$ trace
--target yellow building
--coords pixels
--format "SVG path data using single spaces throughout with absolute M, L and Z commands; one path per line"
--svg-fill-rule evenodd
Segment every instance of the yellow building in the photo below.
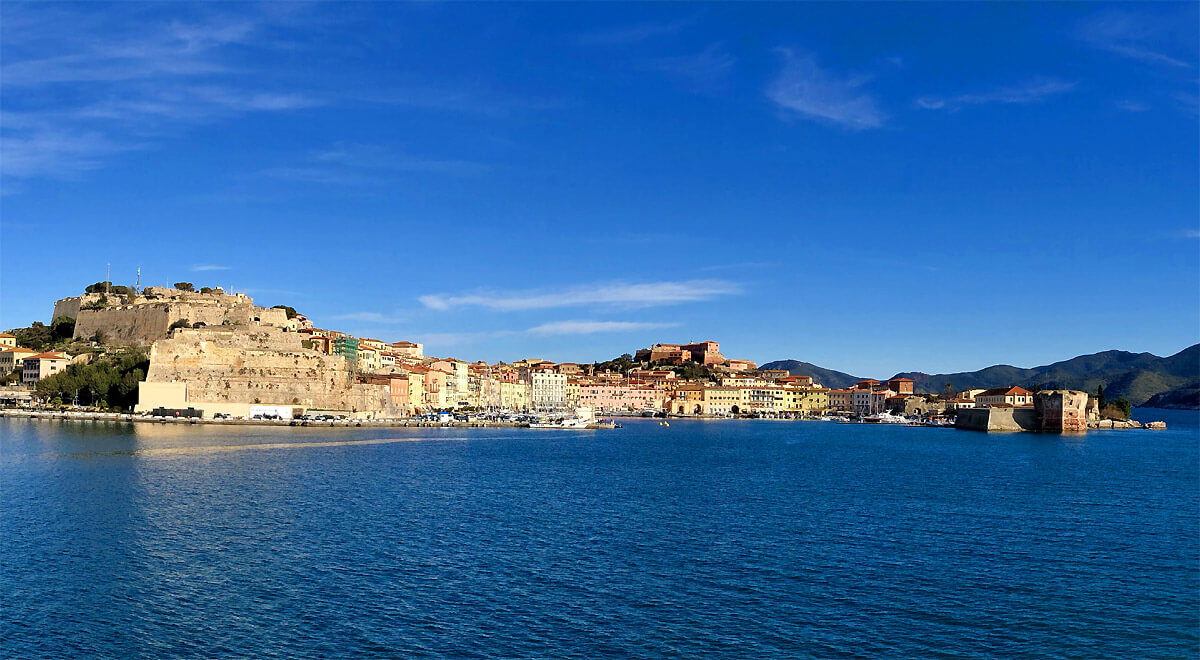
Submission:
M 373 373 L 381 370 L 381 361 L 380 350 L 372 347 L 364 346 L 360 343 L 357 353 L 358 367 L 361 371 Z
M 37 354 L 37 352 L 23 347 L 14 347 L 0 350 L 0 376 L 4 376 L 9 374 L 15 370 L 22 368 L 24 359 L 30 356 Z
M 17 345 L 17 341 L 16 336 L 6 332 L 4 333 L 0 333 L 0 347 L 11 348 L 15 348 Z
M 704 408 L 705 414 L 717 416 L 736 415 L 742 412 L 745 408 L 744 393 L 748 390 L 744 387 L 723 385 L 719 387 L 706 387 L 704 394 Z

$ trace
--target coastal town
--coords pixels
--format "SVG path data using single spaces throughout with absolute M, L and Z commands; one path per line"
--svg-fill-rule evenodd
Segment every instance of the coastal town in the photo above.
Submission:
M 128 412 L 144 416 L 198 420 L 401 420 L 439 418 L 541 421 L 577 417 L 581 410 L 592 416 L 802 419 L 918 424 L 990 430 L 1083 430 L 1105 423 L 1096 399 L 1083 392 L 1064 390 L 1034 392 L 1018 386 L 933 393 L 916 392 L 911 378 L 865 379 L 847 388 L 828 388 L 809 375 L 759 367 L 751 360 L 725 357 L 718 342 L 657 343 L 603 363 L 558 362 L 530 357 L 509 363 L 468 362 L 449 356 L 428 356 L 419 341 L 356 337 L 343 331 L 316 327 L 310 319 L 287 306 L 260 307 L 247 295 L 181 282 L 172 287 L 126 287 L 100 281 L 80 295 L 56 300 L 51 317 L 61 350 L 41 350 L 19 345 L 18 333 L 0 333 L 0 373 L 7 374 L 0 401 L 9 410 L 79 406 L 120 408 L 98 399 L 94 388 L 67 384 L 72 369 L 145 355 L 149 368 L 124 374 L 123 392 L 137 392 Z

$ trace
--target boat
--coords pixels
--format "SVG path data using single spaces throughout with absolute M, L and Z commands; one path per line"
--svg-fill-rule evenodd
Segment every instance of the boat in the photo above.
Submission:
M 867 423 L 894 424 L 909 424 L 911 420 L 901 415 L 894 415 L 887 412 L 883 412 L 878 414 L 864 417 L 863 421 Z
M 530 423 L 529 428 L 542 429 L 587 429 L 593 427 L 597 422 L 591 407 L 580 407 L 575 409 L 573 417 L 563 418 L 551 421 Z

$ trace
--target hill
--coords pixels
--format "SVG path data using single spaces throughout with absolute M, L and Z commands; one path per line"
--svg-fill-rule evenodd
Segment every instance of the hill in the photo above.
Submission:
M 1194 398 L 1188 399 L 1187 386 L 1195 384 L 1200 376 L 1200 343 L 1168 357 L 1114 350 L 1081 356 L 1039 367 L 1023 368 L 1007 365 L 995 365 L 977 371 L 940 374 L 917 372 L 902 372 L 893 376 L 911 378 L 917 391 L 940 393 L 948 382 L 957 390 L 990 388 L 1015 384 L 1043 389 L 1060 388 L 1078 389 L 1092 393 L 1102 384 L 1109 400 L 1124 397 L 1137 406 L 1148 406 L 1157 394 L 1170 395 L 1160 399 L 1177 406 L 1193 408 L 1200 406 Z M 828 387 L 846 387 L 861 379 L 792 359 L 763 364 L 761 368 L 787 368 L 790 373 L 811 375 Z
M 780 360 L 760 365 L 758 369 L 785 369 L 792 375 L 805 375 L 812 376 L 816 382 L 834 389 L 850 387 L 862 379 L 846 373 L 823 368 L 810 363 L 794 360 Z
M 1200 380 L 1176 389 L 1154 395 L 1143 405 L 1146 407 L 1155 408 L 1200 410 Z

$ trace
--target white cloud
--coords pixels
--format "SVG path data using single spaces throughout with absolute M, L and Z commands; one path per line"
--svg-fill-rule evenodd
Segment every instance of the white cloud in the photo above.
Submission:
M 221 271 L 231 270 L 231 266 L 208 264 L 201 264 L 197 265 L 193 265 L 189 270 L 196 272 Z
M 677 327 L 679 323 L 634 322 L 622 321 L 565 320 L 546 323 L 529 329 L 525 332 L 534 335 L 570 335 L 591 334 L 607 332 L 623 332 L 671 327 Z
M 584 285 L 555 290 L 525 291 L 483 291 L 460 294 L 432 294 L 421 296 L 419 301 L 429 309 L 446 310 L 459 307 L 479 307 L 496 311 L 511 311 L 601 305 L 640 307 L 667 305 L 708 300 L 721 296 L 739 293 L 741 288 L 733 282 L 712 279 L 637 283 L 615 282 Z
M 1083 41 L 1096 48 L 1124 57 L 1142 62 L 1174 68 L 1191 68 L 1190 64 L 1162 51 L 1169 42 L 1172 30 L 1176 29 L 1175 21 L 1167 17 L 1123 11 L 1105 11 L 1092 16 L 1081 22 L 1077 30 L 1077 36 Z
M 826 122 L 857 130 L 882 127 L 887 118 L 886 114 L 880 109 L 876 100 L 864 87 L 870 78 L 866 76 L 849 76 L 839 75 L 822 68 L 810 57 L 800 57 L 785 49 L 780 49 L 784 59 L 784 65 L 779 75 L 768 86 L 766 92 L 769 98 L 787 111 L 808 119 Z
M 947 97 L 937 96 L 927 96 L 916 99 L 914 103 L 920 109 L 956 111 L 965 106 L 996 103 L 1005 104 L 1028 104 L 1040 102 L 1048 97 L 1069 92 L 1076 88 L 1077 83 L 1053 78 L 1038 78 L 1023 84 L 1003 87 L 980 93 L 961 94 Z

